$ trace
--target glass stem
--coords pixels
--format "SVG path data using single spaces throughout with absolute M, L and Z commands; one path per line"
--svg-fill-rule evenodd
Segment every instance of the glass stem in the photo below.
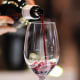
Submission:
M 44 77 L 43 78 L 39 78 L 39 80 L 46 80 Z

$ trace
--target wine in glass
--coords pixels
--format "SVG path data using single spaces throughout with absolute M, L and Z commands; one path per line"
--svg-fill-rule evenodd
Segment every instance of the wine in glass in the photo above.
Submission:
M 57 33 L 56 26 L 55 22 L 52 22 L 44 21 L 44 23 L 41 23 L 40 21 L 38 22 L 33 22 L 28 25 L 26 32 L 25 40 L 24 49 L 24 55 L 25 61 L 26 63 L 33 72 L 38 76 L 40 80 L 44 80 L 45 78 L 49 73 L 55 66 L 57 63 L 59 59 L 59 44 L 58 37 Z

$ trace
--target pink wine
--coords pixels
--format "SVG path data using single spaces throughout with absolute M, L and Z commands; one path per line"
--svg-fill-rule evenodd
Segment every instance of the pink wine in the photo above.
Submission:
M 53 62 L 47 61 L 47 64 L 46 61 L 42 62 L 44 61 L 40 61 L 36 62 L 38 61 L 34 62 L 33 64 L 29 66 L 35 74 L 37 74 L 38 77 L 41 78 L 46 76 L 52 69 L 56 64 L 57 63 Z
M 44 49 L 45 61 L 47 61 L 47 58 L 46 47 L 45 35 L 44 31 L 45 33 L 44 26 L 43 15 L 40 16 L 42 28 L 43 40 Z

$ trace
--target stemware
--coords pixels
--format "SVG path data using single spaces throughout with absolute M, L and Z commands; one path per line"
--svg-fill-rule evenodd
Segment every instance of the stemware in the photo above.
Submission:
M 24 48 L 24 55 L 25 61 L 26 63 L 33 72 L 38 76 L 40 80 L 44 80 L 45 78 L 49 73 L 55 66 L 57 63 L 59 59 L 59 44 L 57 31 L 55 22 L 52 22 L 44 21 L 44 35 L 43 35 L 42 28 L 42 24 L 39 20 L 38 22 L 34 22 L 30 23 L 29 24 L 26 31 L 25 41 Z M 45 38 L 45 44 L 44 43 L 43 37 Z M 46 49 L 46 54 L 45 52 Z M 45 46 L 44 48 L 44 44 Z

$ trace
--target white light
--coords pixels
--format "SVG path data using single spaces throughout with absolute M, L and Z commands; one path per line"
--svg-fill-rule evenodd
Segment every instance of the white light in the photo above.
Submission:
M 19 7 L 22 8 L 22 6 Z
M 24 4 L 25 3 L 21 4 L 24 5 Z
M 10 4 L 10 2 L 7 3 Z
M 50 59 L 51 62 L 57 62 L 57 60 L 55 59 Z
M 15 6 L 18 7 L 18 5 Z
M 3 1 L 2 4 L 6 4 L 7 2 L 8 1 Z
M 49 76 L 54 77 L 60 77 L 63 73 L 63 68 L 58 65 L 56 65 L 49 74 Z
M 21 0 L 18 0 L 18 2 L 21 2 Z

